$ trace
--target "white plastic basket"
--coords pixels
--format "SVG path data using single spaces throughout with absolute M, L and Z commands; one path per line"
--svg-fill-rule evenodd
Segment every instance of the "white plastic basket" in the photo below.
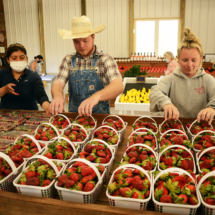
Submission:
M 74 190 L 72 190 L 61 187 L 58 186 L 58 182 L 55 183 L 55 188 L 57 189 L 58 193 L 59 196 L 61 200 L 76 202 L 84 203 L 88 203 L 92 204 L 95 203 L 101 191 L 102 187 L 102 183 L 105 173 L 104 171 L 101 177 L 100 174 L 97 168 L 90 162 L 84 159 L 78 158 L 79 159 L 74 159 L 69 163 L 67 165 L 65 169 L 72 167 L 72 166 L 75 162 L 80 161 L 89 165 L 95 172 L 98 178 L 98 181 L 95 187 L 92 191 L 86 192 Z M 105 170 L 106 172 L 106 169 Z
M 89 138 L 90 140 L 92 136 L 94 131 L 95 130 L 97 126 L 97 122 L 93 116 L 91 115 L 89 115 L 93 120 L 95 122 L 95 126 L 93 128 L 87 129 L 86 130 L 90 132 L 89 134 Z M 76 123 L 77 125 L 76 121 L 80 116 L 79 114 L 75 119 L 73 123 L 73 124 Z
M 147 207 L 149 202 L 151 198 L 151 190 L 150 191 L 149 197 L 146 199 L 135 199 L 131 198 L 119 197 L 111 196 L 108 192 L 108 188 L 106 191 L 106 196 L 108 197 L 110 206 L 133 209 L 142 210 L 147 210 Z M 150 186 L 152 183 L 152 181 L 150 176 L 149 173 L 140 167 L 136 165 L 132 164 L 128 164 L 119 167 L 114 171 L 110 180 L 109 184 L 113 182 L 114 180 L 114 176 L 116 171 L 123 168 L 126 169 L 127 168 L 137 169 L 144 173 L 148 178 L 150 182 Z M 151 185 L 150 188 L 151 189 Z
M 37 127 L 35 131 L 35 133 L 34 137 L 37 133 L 38 129 L 44 125 L 48 125 L 52 127 L 56 133 L 58 138 L 60 136 L 58 131 L 56 127 L 53 125 L 49 123 L 43 123 L 41 124 Z M 40 143 L 49 144 L 47 143 L 52 143 L 53 141 L 53 137 L 52 139 L 48 141 L 38 140 L 36 141 L 39 141 Z
M 125 121 L 120 117 L 116 115 L 109 115 L 105 117 L 102 122 L 102 125 L 106 123 L 105 119 L 106 120 L 109 118 L 113 117 L 117 118 L 121 120 L 123 125 L 123 129 L 122 129 L 119 131 L 118 132 L 120 135 L 120 140 L 121 142 L 124 138 L 125 133 L 126 129 L 126 128 L 128 124 L 127 122 L 123 122 Z
M 149 133 L 150 131 L 153 136 L 154 136 L 155 140 L 156 147 L 155 147 L 154 151 L 157 151 L 158 150 L 158 146 L 157 139 L 155 135 L 155 133 L 154 133 L 149 129 L 145 128 L 145 129 L 147 132 L 139 132 L 137 131 L 142 130 L 142 128 L 140 128 L 132 132 L 128 138 L 127 146 L 129 146 L 129 140 L 133 135 L 133 134 L 137 133 L 138 134 L 146 134 L 149 130 Z
M 60 132 L 59 131 L 59 135 L 61 133 L 63 133 L 63 132 L 69 125 L 70 123 L 71 125 L 69 118 L 66 116 L 62 114 L 56 114 L 58 115 L 54 115 L 49 119 L 49 123 L 52 124 L 55 116 L 59 116 L 65 118 L 66 119 L 68 123 L 67 127 L 63 129 L 59 129 Z
M 100 165 L 104 166 L 106 170 L 103 180 L 103 182 L 106 182 L 108 178 L 110 172 L 112 168 L 113 162 L 115 158 L 115 148 L 111 146 L 104 141 L 99 139 L 95 139 L 91 140 L 84 145 L 83 149 L 83 151 L 87 144 L 88 144 L 95 141 L 99 142 L 107 146 L 111 152 L 112 156 L 110 159 L 109 163 L 103 164 L 101 163 Z M 97 164 L 92 162 L 92 164 L 94 164 L 99 165 Z
M 155 211 L 165 213 L 177 214 L 186 215 L 195 215 L 198 207 L 201 205 L 199 194 L 198 192 L 196 193 L 197 195 L 198 204 L 196 205 L 186 205 L 182 204 L 166 203 L 159 202 L 155 199 L 154 194 L 154 185 L 160 176 L 164 174 L 169 172 L 172 173 L 179 173 L 179 175 L 184 174 L 188 175 L 193 181 L 195 183 L 195 187 L 196 185 L 195 181 L 193 178 L 188 172 L 184 170 L 179 168 L 173 167 L 174 168 L 169 168 L 161 172 L 157 175 L 155 179 L 153 178 L 152 177 L 152 182 L 153 182 L 151 187 L 152 191 L 152 199 L 154 203 Z
M 43 187 L 18 184 L 19 178 L 20 178 L 22 173 L 13 181 L 13 184 L 16 188 L 18 192 L 18 193 L 31 196 L 47 198 L 54 197 L 55 193 L 56 193 L 54 187 L 55 180 L 53 180 L 50 184 L 50 185 Z M 40 159 L 44 160 L 51 165 L 51 166 L 54 170 L 56 174 L 56 177 L 58 177 L 63 170 L 66 164 L 62 163 L 62 167 L 61 171 L 59 171 L 54 163 L 49 159 L 43 156 L 39 155 L 37 155 L 28 160 L 29 161 L 24 163 L 23 171 L 27 170 L 29 168 L 26 166 L 30 164 L 28 163 L 32 163 L 34 162 L 38 159 Z M 59 161 L 58 164 L 60 163 Z
M 115 150 L 116 152 L 121 141 L 121 136 L 120 136 L 118 131 L 111 127 L 106 125 L 103 125 L 99 127 L 93 132 L 92 140 L 93 140 L 95 132 L 96 132 L 96 130 L 103 128 L 108 128 L 116 132 L 116 134 L 118 137 L 118 143 L 114 145 L 112 145 L 110 146 L 115 148 Z
M 137 121 L 145 118 L 150 119 L 154 122 L 153 123 L 157 129 L 157 132 L 151 131 L 155 134 L 159 133 L 158 132 L 158 127 L 156 122 L 152 117 L 146 116 L 142 116 L 138 118 L 137 118 L 133 124 L 134 126 Z M 134 130 L 132 126 L 132 131 L 135 131 L 135 128 Z M 142 129 L 143 129 L 143 128 L 142 127 Z
M 49 143 L 46 147 L 43 153 L 42 152 L 43 157 L 47 152 L 48 150 L 48 146 L 51 144 L 55 143 L 56 140 L 59 141 L 63 140 L 70 144 L 71 148 L 72 146 L 73 151 L 73 155 L 71 156 L 72 157 L 66 160 L 52 159 L 50 160 L 63 163 L 67 163 L 69 162 L 73 159 L 76 158 L 78 150 L 78 147 L 76 150 L 75 146 L 71 141 L 64 137 L 56 137 L 55 136 L 54 141 L 53 143 Z
M 159 123 L 159 128 L 160 134 L 164 134 L 161 132 L 161 128 L 164 123 L 170 119 L 168 119 L 164 120 L 160 125 Z M 184 132 L 185 134 L 185 130 L 183 125 L 181 121 L 178 119 L 177 121 L 182 125 L 182 129 L 184 130 L 177 129 L 175 130 L 179 130 Z
M 158 170 L 161 171 L 165 171 L 162 169 L 160 169 L 159 162 L 160 164 L 160 159 L 163 153 L 168 150 L 174 148 L 181 148 L 187 151 L 192 157 L 194 163 L 194 167 L 192 171 L 194 172 L 192 173 L 196 173 L 196 169 L 195 160 L 193 155 L 190 150 L 185 147 L 186 146 L 178 145 L 173 145 L 166 147 L 160 154 L 159 152 L 158 161 Z
M 67 130 L 68 129 L 72 128 L 74 127 L 72 126 L 78 126 L 79 128 L 84 130 L 86 134 L 86 137 L 84 141 L 80 142 L 71 141 L 77 146 L 78 144 L 78 152 L 81 152 L 85 143 L 89 140 L 89 132 L 87 132 L 87 131 L 84 127 L 79 124 L 74 124 L 76 123 L 72 124 L 74 123 L 70 124 L 67 128 L 67 129 L 63 130 L 65 131 L 61 134 L 62 137 Z
M 199 182 L 197 186 L 197 192 L 199 195 L 200 200 L 202 204 L 202 214 L 207 215 L 215 215 L 215 206 L 207 204 L 203 199 L 201 194 L 199 190 L 201 185 L 207 178 L 211 176 L 215 176 L 215 172 L 213 171 L 211 172 L 210 172 L 203 176 Z
M 133 147 L 139 146 L 149 149 L 151 152 L 152 150 L 153 155 L 154 155 L 156 160 L 156 164 L 153 170 L 150 170 L 151 173 L 155 171 L 157 169 L 158 161 L 158 153 L 153 150 L 152 148 L 145 144 L 141 143 L 137 143 L 135 144 L 134 144 L 126 148 L 126 151 L 129 149 Z M 123 156 L 123 157 L 127 155 L 127 153 L 125 152 Z M 123 158 L 122 157 L 121 162 L 123 162 Z M 123 167 L 124 167 L 124 165 L 120 166 Z M 145 171 L 147 171 L 146 169 Z

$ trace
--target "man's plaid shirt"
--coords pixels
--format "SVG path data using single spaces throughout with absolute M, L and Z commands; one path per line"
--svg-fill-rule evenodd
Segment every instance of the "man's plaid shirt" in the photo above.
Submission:
M 96 67 L 97 73 L 101 80 L 104 86 L 105 87 L 110 84 L 110 82 L 114 80 L 116 78 L 122 78 L 117 65 L 115 61 L 111 56 L 106 53 L 101 52 L 95 45 L 95 52 L 86 58 L 81 57 L 80 54 L 76 53 L 66 55 L 62 61 L 61 65 L 60 65 L 56 80 L 59 80 L 65 83 L 69 80 L 69 75 L 70 71 L 72 68 L 71 63 L 71 59 L 72 57 L 76 57 L 76 69 L 79 70 L 83 70 L 90 69 L 91 67 L 92 62 L 95 55 L 100 56 L 97 62 Z

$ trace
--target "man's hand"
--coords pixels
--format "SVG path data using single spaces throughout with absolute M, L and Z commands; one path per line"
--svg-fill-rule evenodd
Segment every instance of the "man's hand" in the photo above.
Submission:
M 207 121 L 210 125 L 213 119 L 215 114 L 215 110 L 211 107 L 207 107 L 209 108 L 206 108 L 200 111 L 197 116 L 197 121 L 200 122 L 201 120 L 206 121 Z
M 64 102 L 65 104 L 63 97 L 57 97 L 53 99 L 49 107 L 49 112 L 54 115 L 58 114 L 58 112 L 60 113 L 65 112 L 64 107 Z
M 165 113 L 165 121 L 168 117 L 168 119 L 178 120 L 179 116 L 179 112 L 177 108 L 172 104 L 168 104 L 164 106 L 163 109 Z
M 78 110 L 78 112 L 80 116 L 84 115 L 87 116 L 92 115 L 92 110 L 94 106 L 98 104 L 99 100 L 100 102 L 99 95 L 96 93 L 94 94 L 90 97 L 82 102 L 79 107 Z
M 14 91 L 13 86 L 17 86 L 15 84 L 11 83 L 7 84 L 4 88 L 6 93 L 9 93 L 14 95 L 19 96 L 19 94 L 15 92 L 15 89 Z

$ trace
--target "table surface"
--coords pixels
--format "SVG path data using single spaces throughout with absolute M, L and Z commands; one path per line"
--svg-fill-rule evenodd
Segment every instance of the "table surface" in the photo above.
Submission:
M 157 215 L 162 214 L 154 211 L 154 203 L 150 199 L 148 210 L 144 212 L 140 210 L 127 209 L 114 207 L 109 206 L 109 202 L 106 193 L 106 187 L 103 185 L 101 193 L 98 198 L 95 204 L 89 204 L 77 203 L 59 200 L 58 196 L 54 199 L 49 198 L 47 199 L 36 197 L 31 197 L 10 192 L 0 192 L 0 214 L 23 214 L 23 208 L 25 208 L 25 214 L 74 214 L 95 214 L 93 215 L 102 214 L 140 214 Z M 118 167 L 116 162 L 120 161 L 125 151 L 127 143 L 127 140 L 132 131 L 132 127 L 131 126 L 138 117 L 136 116 L 131 116 L 119 115 L 124 121 L 128 123 L 125 134 L 125 137 L 119 146 L 117 151 L 115 160 L 112 168 L 111 173 Z M 97 121 L 99 127 L 103 120 L 108 114 L 93 114 L 93 116 Z M 184 126 L 189 122 L 192 122 L 196 119 L 188 118 L 179 118 Z M 157 123 L 157 124 L 161 124 L 165 118 L 153 117 Z M 65 115 L 74 119 L 77 115 L 77 113 L 64 113 Z M 108 184 L 110 177 L 109 178 L 104 185 Z M 199 207 L 197 214 L 201 214 Z M 145 118 L 145 121 L 152 121 L 149 119 Z M 215 124 L 213 120 L 213 127 Z M 163 215 L 168 214 L 162 213 Z

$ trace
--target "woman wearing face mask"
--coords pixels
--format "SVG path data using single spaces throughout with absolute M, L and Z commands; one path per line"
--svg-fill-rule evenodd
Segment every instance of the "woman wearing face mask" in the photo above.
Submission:
M 178 49 L 178 57 L 180 66 L 170 75 L 165 76 L 157 85 L 152 87 L 151 92 L 149 96 L 150 102 L 150 111 L 154 112 L 163 111 L 165 112 L 165 120 L 166 118 L 178 120 L 179 116 L 184 117 L 188 117 L 197 118 L 198 121 L 203 120 L 208 121 L 211 123 L 215 114 L 215 79 L 211 75 L 206 73 L 202 67 L 203 50 L 200 41 L 190 29 L 186 28 L 184 31 L 184 37 L 182 43 Z
M 165 75 L 168 75 L 172 73 L 178 66 L 178 64 L 174 57 L 173 53 L 171 52 L 165 52 L 164 55 L 163 54 L 165 60 L 168 64 L 167 70 L 165 71 Z
M 0 69 L 0 87 L 1 109 L 11 109 L 34 110 L 38 110 L 37 101 L 41 105 L 44 110 L 48 113 L 49 107 L 49 103 L 47 95 L 46 95 L 42 81 L 38 74 L 28 69 L 26 69 L 27 65 L 27 55 L 25 47 L 22 45 L 17 43 L 9 46 L 5 57 L 10 67 L 6 69 Z

